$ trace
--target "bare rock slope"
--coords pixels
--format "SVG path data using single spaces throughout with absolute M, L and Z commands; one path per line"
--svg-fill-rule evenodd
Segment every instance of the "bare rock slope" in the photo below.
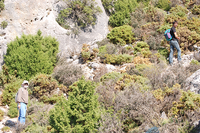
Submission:
M 5 21 L 9 22 L 7 28 L 0 30 L 0 63 L 4 62 L 3 61 L 3 55 L 6 54 L 7 44 L 8 43 L 16 38 L 16 36 L 20 36 L 23 34 L 36 34 L 39 29 L 42 31 L 43 35 L 50 35 L 58 39 L 60 45 L 59 47 L 60 51 L 60 55 L 64 56 L 68 56 L 70 50 L 79 52 L 81 48 L 83 43 L 92 44 L 97 41 L 99 41 L 106 37 L 108 30 L 108 18 L 102 5 L 101 0 L 96 0 L 98 6 L 102 9 L 103 13 L 97 16 L 97 20 L 96 25 L 92 28 L 88 28 L 84 31 L 82 30 L 79 35 L 75 37 L 70 31 L 63 28 L 56 22 L 56 17 L 58 13 L 63 7 L 63 2 L 58 0 L 5 0 L 5 10 L 0 13 L 0 22 Z

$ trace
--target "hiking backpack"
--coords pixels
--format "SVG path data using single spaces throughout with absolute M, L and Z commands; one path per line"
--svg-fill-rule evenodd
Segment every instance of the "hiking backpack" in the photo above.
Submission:
M 167 29 L 164 34 L 165 37 L 167 41 L 169 41 L 173 38 L 172 37 L 170 33 L 170 30 L 172 29 Z

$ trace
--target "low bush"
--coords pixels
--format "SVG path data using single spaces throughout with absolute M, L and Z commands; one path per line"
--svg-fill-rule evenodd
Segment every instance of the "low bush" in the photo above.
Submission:
M 95 6 L 98 4 L 95 1 L 91 0 L 82 1 L 80 0 L 70 0 L 66 2 L 67 8 L 60 11 L 59 16 L 58 14 L 57 22 L 63 27 L 68 29 L 70 27 L 67 22 L 69 22 L 66 20 L 70 19 L 77 25 L 83 28 L 84 27 L 92 25 L 95 25 L 96 19 L 98 14 L 102 12 L 101 8 L 99 6 Z
M 0 130 L 3 132 L 9 132 L 10 131 L 10 127 L 6 126 L 5 126 Z
M 111 55 L 107 54 L 105 56 L 106 60 L 105 58 L 104 63 L 108 64 L 121 65 L 125 63 L 131 63 L 133 60 L 133 56 L 126 54 L 125 54 L 113 55 L 115 54 Z
M 150 57 L 152 53 L 151 52 L 149 49 L 149 45 L 147 43 L 143 42 L 137 42 L 137 43 L 134 47 L 134 55 L 137 56 L 139 54 L 145 58 L 146 58 Z
M 139 56 L 138 56 L 133 59 L 133 63 L 136 65 L 143 64 L 150 65 L 151 63 L 149 59 L 150 58 L 146 58 Z
M 41 36 L 42 32 L 38 30 L 37 35 L 24 35 L 20 38 L 17 37 L 16 39 L 8 44 L 7 54 L 6 54 L 4 59 L 5 63 L 8 68 L 9 73 L 13 75 L 16 74 L 17 77 L 23 78 L 28 80 L 30 79 L 38 73 L 43 73 L 48 74 L 52 73 L 54 67 L 57 61 L 58 45 L 59 45 L 58 41 L 54 38 L 50 37 L 45 37 Z
M 107 73 L 100 78 L 100 81 L 103 82 L 110 80 L 115 80 L 113 81 L 117 80 L 124 75 L 124 74 L 116 72 L 109 72 L 111 73 Z
M 30 81 L 30 83 L 29 87 L 32 92 L 32 97 L 36 98 L 40 101 L 42 101 L 46 103 L 55 103 L 60 99 L 59 96 L 63 95 L 63 93 L 67 94 L 69 90 L 66 86 L 62 85 L 59 85 L 57 81 L 54 79 L 53 79 L 51 75 L 40 74 L 36 76 Z
M 69 95 L 68 100 L 64 99 L 63 99 L 56 105 L 54 109 L 51 110 L 50 117 L 50 125 L 58 132 L 91 132 L 95 131 L 97 127 L 97 123 L 100 118 L 100 115 L 99 104 L 97 100 L 98 96 L 95 93 L 95 87 L 96 85 L 90 81 L 86 81 L 85 79 L 81 79 L 75 83 L 69 88 L 73 91 L 69 93 Z
M 134 33 L 132 31 L 132 27 L 127 25 L 122 26 L 118 27 L 117 27 L 112 30 L 107 36 L 108 39 L 115 44 L 119 44 L 123 46 L 123 45 L 127 44 L 131 44 L 133 43 L 135 39 L 134 37 Z
M 200 5 L 194 5 L 193 10 L 192 8 L 192 13 L 196 15 L 199 15 L 200 13 Z
M 59 83 L 64 85 L 68 87 L 74 83 L 75 82 L 82 77 L 83 73 L 83 70 L 79 66 L 67 63 L 63 63 L 65 64 L 58 64 L 54 70 L 53 76 Z
M 4 0 L 0 0 L 0 12 L 4 10 L 5 9 Z
M 158 53 L 166 58 L 170 57 L 169 56 L 169 51 L 165 48 L 160 48 L 159 50 L 158 48 Z
M 4 113 L 1 109 L 0 111 L 0 121 L 2 121 L 4 116 Z
M 86 62 L 88 60 L 92 60 L 97 57 L 98 53 L 99 53 L 99 49 L 95 48 L 91 50 L 93 51 L 90 50 L 90 46 L 87 44 L 83 44 L 81 51 L 81 56 L 84 62 Z
M 12 100 L 9 107 L 8 115 L 10 118 L 14 118 L 18 116 L 18 114 L 17 103 L 13 100 Z
M 10 74 L 7 66 L 4 64 L 2 67 L 2 69 L 0 73 L 0 85 L 3 89 L 4 88 L 6 84 L 14 82 L 19 79 L 16 78 L 16 76 Z
M 158 0 L 157 7 L 167 11 L 169 11 L 171 7 L 170 6 L 170 1 L 168 0 Z
M 114 4 L 114 11 L 112 15 L 110 16 L 109 23 L 112 27 L 116 27 L 121 26 L 125 24 L 128 24 L 130 20 L 130 13 L 132 13 L 136 7 L 137 5 L 137 1 L 135 0 L 117 0 L 119 1 L 115 1 Z M 104 1 L 106 0 L 102 0 Z
M 45 104 L 42 102 L 35 101 L 34 99 L 33 99 L 29 101 L 27 112 L 26 124 L 24 126 L 21 130 L 24 130 L 20 132 L 24 133 L 28 132 L 35 133 L 42 133 L 40 132 L 47 133 L 53 131 L 52 127 L 49 124 L 49 112 L 53 107 L 55 105 Z
M 8 23 L 6 21 L 2 21 L 1 24 L 1 28 L 5 29 L 7 27 Z
M 20 88 L 23 81 L 24 80 L 19 79 L 11 83 L 5 85 L 5 86 L 2 96 L 2 104 L 4 105 L 8 104 L 6 105 L 10 105 L 11 101 L 14 99 L 17 92 L 19 88 Z

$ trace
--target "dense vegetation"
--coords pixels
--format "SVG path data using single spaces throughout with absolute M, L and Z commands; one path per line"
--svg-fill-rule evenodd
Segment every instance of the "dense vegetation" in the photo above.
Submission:
M 178 0 L 102 0 L 103 5 L 107 13 L 110 17 L 109 24 L 109 28 L 110 32 L 104 40 L 98 42 L 98 48 L 94 48 L 87 44 L 83 44 L 80 54 L 80 58 L 83 64 L 79 65 L 67 62 L 66 59 L 60 59 L 57 63 L 56 56 L 58 52 L 58 43 L 55 38 L 42 36 L 40 31 L 35 35 L 24 35 L 12 42 L 8 46 L 8 51 L 5 57 L 5 63 L 0 74 L 0 84 L 3 89 L 3 93 L 0 99 L 2 105 L 8 104 L 10 107 L 8 114 L 11 117 L 16 117 L 17 113 L 14 97 L 24 78 L 29 79 L 30 83 L 29 91 L 30 101 L 28 107 L 26 125 L 19 130 L 22 132 L 33 132 L 37 133 L 44 132 L 74 132 L 87 133 L 91 132 L 108 133 L 132 133 L 149 132 L 152 130 L 162 133 L 168 132 L 173 133 L 196 133 L 199 129 L 199 124 L 194 128 L 194 123 L 200 120 L 200 95 L 185 89 L 185 80 L 195 72 L 200 69 L 200 60 L 193 60 L 186 66 L 180 65 L 168 66 L 167 60 L 169 53 L 169 43 L 164 39 L 163 34 L 165 30 L 170 28 L 174 19 L 179 22 L 177 29 L 178 36 L 180 36 L 180 46 L 182 51 L 182 55 L 194 50 L 194 45 L 199 46 L 200 42 L 200 11 L 199 2 L 190 0 L 184 1 L 181 5 Z M 60 12 L 56 21 L 62 26 L 68 29 L 72 19 L 75 25 L 82 28 L 95 24 L 96 16 L 101 11 L 93 0 L 72 0 L 65 1 L 68 7 Z M 95 76 L 93 81 L 85 78 L 84 75 L 83 67 L 87 67 L 89 70 L 94 71 Z M 107 64 L 111 64 L 119 69 L 107 72 Z M 92 61 L 98 63 L 99 67 L 93 68 L 88 64 Z M 0 112 L 0 121 L 4 114 Z
M 58 51 L 58 43 L 56 39 L 51 37 L 43 37 L 41 31 L 37 31 L 37 35 L 24 35 L 20 38 L 17 37 L 14 41 L 10 42 L 8 45 L 7 53 L 4 60 L 10 74 L 15 75 L 20 78 L 29 79 L 34 76 L 38 73 L 42 73 L 51 74 L 55 65 L 57 60 L 56 58 Z

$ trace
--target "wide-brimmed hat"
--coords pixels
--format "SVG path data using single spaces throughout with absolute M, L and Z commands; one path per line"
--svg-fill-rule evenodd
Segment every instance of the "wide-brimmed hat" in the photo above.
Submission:
M 26 80 L 24 80 L 22 84 L 22 85 L 27 83 L 29 86 L 29 82 Z

